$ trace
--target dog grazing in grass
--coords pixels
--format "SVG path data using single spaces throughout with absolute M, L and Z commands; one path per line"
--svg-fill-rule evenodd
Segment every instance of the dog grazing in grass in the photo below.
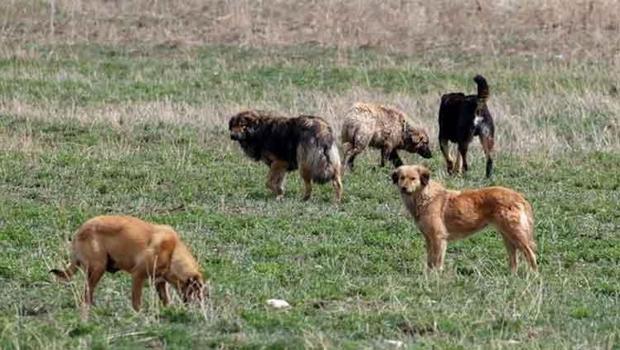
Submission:
M 86 284 L 84 298 L 84 303 L 88 306 L 94 303 L 93 293 L 104 272 L 114 273 L 120 270 L 130 273 L 132 277 L 132 306 L 137 312 L 140 307 L 143 284 L 148 278 L 153 280 L 160 299 L 164 305 L 168 305 L 169 299 L 166 283 L 170 283 L 180 294 L 184 302 L 201 301 L 205 291 L 203 277 L 197 262 L 172 228 L 168 226 L 152 224 L 130 216 L 99 216 L 89 220 L 81 226 L 72 241 L 71 263 L 64 271 L 55 269 L 50 271 L 62 280 L 69 280 L 79 267 L 86 272 Z
M 403 163 L 397 152 L 402 149 L 412 153 L 417 153 L 425 158 L 430 158 L 432 154 L 429 148 L 429 137 L 423 129 L 413 127 L 407 122 L 405 114 L 399 110 L 381 105 L 364 103 L 356 103 L 346 114 L 342 128 L 341 139 L 345 156 L 345 166 L 352 170 L 356 156 L 363 152 L 369 146 L 381 150 L 380 166 L 384 167 L 386 159 L 390 160 L 395 167 L 402 165 Z
M 448 241 L 454 241 L 471 235 L 490 224 L 494 225 L 502 236 L 508 253 L 509 266 L 512 272 L 517 272 L 517 250 L 521 251 L 532 269 L 537 271 L 537 266 L 533 233 L 533 216 L 532 207 L 521 194 L 503 187 L 490 187 L 474 190 L 455 191 L 446 189 L 440 184 L 430 179 L 430 171 L 425 167 L 417 165 L 415 166 L 401 166 L 392 173 L 392 180 L 400 191 L 402 200 L 425 238 L 427 254 L 427 265 L 429 269 L 442 269 Z
M 287 118 L 274 115 L 268 112 L 253 110 L 249 110 L 238 113 L 229 120 L 230 136 L 232 140 L 238 141 L 245 153 L 254 160 L 264 162 L 270 169 L 266 186 L 275 193 L 277 199 L 282 199 L 284 192 L 284 182 L 286 173 L 298 169 L 304 182 L 304 191 L 303 200 L 308 200 L 312 194 L 312 182 L 321 184 L 331 181 L 335 191 L 336 203 L 341 200 L 342 190 L 340 157 L 331 128 L 325 120 L 319 117 L 304 115 L 294 118 Z
M 450 93 L 442 95 L 439 113 L 439 139 L 440 147 L 447 164 L 447 170 L 449 174 L 468 170 L 467 155 L 469 145 L 475 136 L 479 136 L 486 158 L 486 178 L 491 177 L 493 170 L 493 162 L 492 155 L 494 144 L 494 125 L 492 117 L 486 103 L 490 94 L 489 87 L 484 77 L 478 75 L 473 78 L 477 85 L 477 95 L 465 95 L 461 93 Z M 457 143 L 459 155 L 457 159 L 458 163 L 456 168 L 449 151 L 449 141 Z

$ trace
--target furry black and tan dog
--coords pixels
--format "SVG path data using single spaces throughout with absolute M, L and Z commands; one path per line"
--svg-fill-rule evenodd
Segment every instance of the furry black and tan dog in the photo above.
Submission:
M 489 87 L 484 77 L 478 75 L 473 78 L 477 85 L 477 95 L 466 95 L 462 93 L 450 93 L 442 95 L 439 113 L 439 141 L 442 153 L 447 163 L 447 170 L 449 174 L 468 170 L 467 153 L 469 145 L 475 136 L 479 136 L 486 158 L 486 178 L 491 177 L 493 170 L 493 162 L 492 155 L 494 143 L 494 125 L 492 117 L 486 103 L 490 94 Z M 449 151 L 449 141 L 457 143 L 459 155 L 457 159 L 458 163 L 456 168 Z
M 247 110 L 234 115 L 229 122 L 230 136 L 232 140 L 238 141 L 247 156 L 257 161 L 262 161 L 270 167 L 267 183 L 267 187 L 275 193 L 277 199 L 282 199 L 284 192 L 284 182 L 286 173 L 298 169 L 304 182 L 304 193 L 303 200 L 308 200 L 311 195 L 313 181 L 320 184 L 331 181 L 334 187 L 336 202 L 340 201 L 342 194 L 341 169 L 340 157 L 330 125 L 322 118 L 314 116 L 304 115 L 293 118 L 280 117 L 269 112 L 255 110 Z

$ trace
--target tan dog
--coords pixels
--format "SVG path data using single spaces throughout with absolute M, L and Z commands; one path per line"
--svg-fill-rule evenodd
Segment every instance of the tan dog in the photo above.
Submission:
M 517 250 L 521 250 L 533 271 L 537 269 L 533 231 L 533 215 L 531 206 L 521 194 L 503 187 L 489 187 L 476 190 L 455 191 L 446 189 L 440 184 L 430 180 L 430 172 L 425 166 L 400 166 L 392 174 L 393 183 L 399 188 L 403 202 L 413 217 L 417 226 L 421 230 L 426 242 L 428 269 L 442 269 L 448 241 L 453 241 L 467 237 L 491 224 L 495 226 L 502 236 L 509 255 L 509 264 L 511 271 L 516 272 L 517 266 Z
M 432 154 L 429 147 L 429 137 L 423 129 L 414 127 L 408 122 L 405 114 L 397 109 L 376 104 L 362 103 L 356 103 L 345 115 L 341 133 L 341 141 L 344 149 L 345 159 L 345 166 L 352 170 L 354 165 L 354 161 L 357 156 L 370 146 L 381 150 L 380 167 L 384 166 L 386 160 L 390 160 L 395 167 L 402 165 L 403 163 L 397 151 L 402 149 L 412 153 L 417 153 L 425 158 L 431 158 Z
M 93 303 L 94 290 L 105 271 L 113 273 L 120 270 L 130 273 L 133 279 L 132 288 L 132 306 L 137 312 L 140 308 L 143 285 L 146 279 L 153 279 L 160 299 L 164 305 L 168 304 L 169 298 L 166 286 L 166 281 L 175 287 L 185 302 L 203 300 L 203 278 L 198 264 L 177 234 L 170 226 L 152 224 L 130 216 L 99 216 L 89 220 L 80 227 L 72 242 L 72 256 L 70 264 L 65 271 L 55 269 L 50 271 L 63 280 L 68 280 L 80 267 L 86 272 L 86 282 L 84 302 L 87 306 Z

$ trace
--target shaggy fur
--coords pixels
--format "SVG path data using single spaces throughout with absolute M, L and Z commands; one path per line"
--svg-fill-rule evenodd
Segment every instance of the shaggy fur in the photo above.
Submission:
M 279 117 L 264 111 L 249 110 L 239 113 L 231 118 L 229 122 L 230 138 L 238 142 L 246 154 L 254 160 L 264 162 L 270 169 L 267 183 L 267 187 L 273 191 L 278 199 L 282 198 L 284 193 L 284 181 L 287 172 L 298 169 L 305 185 L 303 200 L 308 200 L 311 195 L 313 182 L 321 184 L 331 181 L 335 191 L 336 201 L 340 201 L 342 194 L 341 169 L 340 158 L 331 127 L 325 120 L 319 117 L 304 115 L 294 118 Z
M 447 164 L 447 172 L 452 175 L 455 171 L 455 165 L 449 151 L 449 141 L 457 144 L 459 153 L 456 172 L 468 171 L 467 154 L 469 145 L 475 136 L 479 136 L 486 158 L 486 178 L 491 177 L 493 170 L 493 162 L 492 155 L 494 144 L 494 123 L 486 103 L 490 94 L 488 85 L 484 77 L 477 75 L 474 79 L 478 89 L 477 95 L 465 95 L 461 93 L 451 93 L 442 95 L 439 113 L 439 141 L 442 152 Z
M 392 181 L 400 191 L 403 202 L 426 240 L 427 264 L 429 269 L 442 269 L 448 241 L 458 240 L 469 236 L 491 224 L 500 232 L 509 255 L 508 261 L 511 271 L 516 272 L 517 266 L 517 250 L 521 251 L 532 269 L 537 271 L 537 265 L 535 251 L 536 247 L 533 236 L 534 225 L 532 207 L 521 194 L 505 187 L 490 187 L 474 190 L 455 191 L 446 189 L 440 184 L 430 179 L 430 171 L 422 166 L 401 166 L 392 173 Z
M 402 165 L 403 163 L 397 152 L 402 149 L 412 153 L 417 153 L 426 159 L 432 156 L 429 146 L 429 137 L 423 129 L 413 127 L 407 122 L 405 114 L 399 110 L 381 105 L 364 103 L 356 103 L 345 115 L 341 136 L 345 157 L 345 165 L 352 170 L 355 158 L 369 146 L 381 150 L 380 166 L 384 167 L 386 159 L 390 160 L 395 167 Z
M 203 278 L 198 264 L 174 230 L 169 226 L 152 224 L 130 216 L 99 216 L 89 220 L 80 227 L 72 241 L 71 262 L 65 270 L 54 269 L 50 271 L 62 280 L 69 280 L 80 267 L 86 272 L 86 282 L 84 302 L 87 306 L 93 303 L 94 290 L 105 272 L 115 273 L 120 270 L 130 273 L 133 279 L 132 290 L 132 306 L 137 312 L 140 307 L 142 290 L 145 280 L 153 280 L 159 296 L 165 306 L 169 301 L 166 283 L 170 283 L 179 293 L 185 302 L 202 300 L 204 291 L 203 286 Z

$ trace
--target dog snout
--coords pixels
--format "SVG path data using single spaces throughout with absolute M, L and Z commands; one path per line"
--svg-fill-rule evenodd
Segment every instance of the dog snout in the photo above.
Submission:
M 230 137 L 232 140 L 239 141 L 243 139 L 243 134 L 238 132 L 232 131 L 231 132 Z
M 428 146 L 423 146 L 425 147 L 420 148 L 418 153 L 424 158 L 432 158 L 432 153 Z

